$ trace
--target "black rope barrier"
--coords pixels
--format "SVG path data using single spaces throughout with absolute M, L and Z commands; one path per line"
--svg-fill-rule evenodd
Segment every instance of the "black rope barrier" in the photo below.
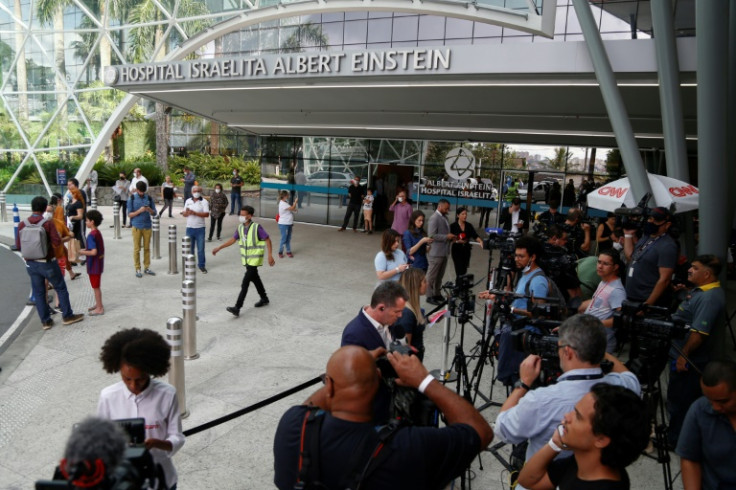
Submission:
M 234 412 L 183 432 L 187 437 L 212 428 L 216 426 L 266 406 L 323 381 L 322 374 L 306 382 L 266 399 L 244 408 L 238 410 Z

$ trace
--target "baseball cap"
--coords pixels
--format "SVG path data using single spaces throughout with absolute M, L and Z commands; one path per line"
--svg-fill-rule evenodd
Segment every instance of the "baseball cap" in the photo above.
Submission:
M 670 221 L 672 216 L 668 209 L 664 207 L 657 207 L 652 210 L 650 216 L 652 217 L 657 221 Z

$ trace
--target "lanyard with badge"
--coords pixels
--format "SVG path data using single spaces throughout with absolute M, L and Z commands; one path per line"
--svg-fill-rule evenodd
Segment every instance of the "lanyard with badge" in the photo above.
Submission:
M 643 257 L 647 250 L 659 240 L 665 234 L 662 234 L 652 239 L 651 237 L 641 248 L 636 250 L 632 256 L 632 260 L 629 267 L 628 276 L 633 277 L 634 267 L 637 261 Z

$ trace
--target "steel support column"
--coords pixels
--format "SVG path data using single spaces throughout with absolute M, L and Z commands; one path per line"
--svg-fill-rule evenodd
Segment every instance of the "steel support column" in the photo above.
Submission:
M 673 22 L 672 5 L 671 0 L 651 0 L 651 7 L 655 48 L 659 78 L 659 89 L 665 147 L 667 176 L 690 183 L 685 137 L 682 105 L 679 87 L 679 66 Z
M 729 15 L 729 49 L 727 58 L 728 62 L 728 107 L 727 111 L 728 125 L 728 129 L 727 134 L 732 135 L 736 134 L 736 0 L 730 0 Z M 736 138 L 730 137 L 726 154 L 730 156 L 730 160 L 726 161 L 727 182 L 731 183 L 736 182 L 736 161 L 734 161 L 734 155 L 736 155 Z M 734 219 L 736 218 L 736 193 L 728 192 L 729 203 L 726 210 L 726 216 L 727 222 L 733 228 Z
M 573 4 L 586 44 L 607 111 L 631 185 L 631 190 L 636 201 L 640 200 L 646 193 L 651 192 L 651 188 L 626 110 L 615 79 L 613 71 L 591 11 L 588 0 L 573 0 Z
M 729 7 L 726 1 L 698 0 L 696 4 L 697 68 L 698 81 L 697 92 L 698 164 L 698 187 L 705 192 L 700 193 L 700 240 L 698 250 L 700 254 L 708 253 L 717 255 L 725 264 L 726 249 L 731 223 L 727 221 L 727 214 L 722 211 L 728 199 L 728 180 L 724 178 L 723 168 L 734 162 L 728 162 L 727 145 L 727 118 L 728 76 L 726 68 L 729 64 L 728 55 L 728 42 Z

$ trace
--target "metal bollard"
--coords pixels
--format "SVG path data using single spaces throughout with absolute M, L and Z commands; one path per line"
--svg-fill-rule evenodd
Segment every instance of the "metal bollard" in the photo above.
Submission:
M 192 242 L 191 237 L 184 235 L 181 240 L 181 262 L 182 274 L 185 267 L 185 256 L 193 253 L 192 250 Z
M 5 192 L 4 191 L 0 191 L 0 220 L 3 222 L 7 222 L 6 196 Z
M 113 226 L 114 230 L 113 239 L 121 239 L 121 234 L 120 211 L 120 202 L 114 200 L 113 205 Z
M 18 243 L 18 231 L 20 220 L 19 214 L 19 210 L 17 206 L 18 205 L 14 203 L 13 210 L 14 232 L 14 241 L 15 239 L 13 246 L 12 245 L 12 250 L 17 250 L 15 246 L 15 243 Z
M 182 256 L 183 267 L 182 270 L 182 281 L 190 280 L 194 282 L 196 287 L 196 265 L 195 256 L 192 254 L 187 254 Z
M 196 345 L 196 287 L 194 281 L 190 280 L 186 280 L 182 282 L 182 298 L 183 320 L 183 351 L 185 360 L 193 360 L 199 358 Z
M 96 195 L 93 194 L 91 197 L 90 202 L 90 209 L 96 210 L 97 208 L 97 200 Z
M 185 376 L 182 347 L 183 343 L 182 319 L 178 317 L 172 317 L 167 320 L 167 329 L 166 338 L 171 348 L 171 360 L 169 372 L 169 384 L 175 387 L 177 394 L 181 418 L 185 418 L 189 416 L 186 403 Z
M 178 274 L 177 263 L 177 253 L 176 249 L 177 235 L 177 229 L 176 225 L 169 225 L 168 230 L 169 259 L 169 268 L 168 273 L 169 275 Z
M 158 215 L 154 215 L 152 218 L 152 230 L 153 252 L 153 259 L 161 259 L 160 248 L 160 219 Z

